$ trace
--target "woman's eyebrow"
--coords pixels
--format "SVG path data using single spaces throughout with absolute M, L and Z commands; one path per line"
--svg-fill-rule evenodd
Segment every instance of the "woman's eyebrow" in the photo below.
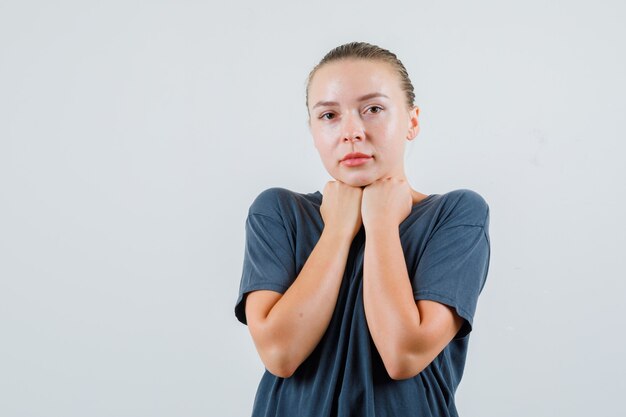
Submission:
M 363 101 L 376 97 L 381 97 L 390 98 L 386 95 L 378 92 L 374 92 L 365 95 L 357 99 L 359 101 Z M 338 105 L 338 103 L 333 101 L 319 101 L 319 102 L 315 104 L 312 108 L 313 109 L 320 106 L 327 106 Z

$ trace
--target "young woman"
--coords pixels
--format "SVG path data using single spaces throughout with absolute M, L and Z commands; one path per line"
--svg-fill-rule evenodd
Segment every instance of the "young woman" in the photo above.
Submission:
M 235 314 L 247 326 L 265 368 L 254 402 L 252 417 L 362 417 L 457 416 L 454 395 L 462 376 L 477 302 L 486 280 L 490 254 L 488 203 L 475 191 L 463 188 L 440 194 L 424 194 L 411 188 L 404 172 L 405 143 L 415 138 L 419 130 L 418 107 L 414 105 L 413 87 L 403 64 L 389 51 L 368 43 L 354 42 L 332 49 L 310 73 L 306 90 L 311 134 L 324 166 L 335 181 L 326 182 L 323 192 L 300 193 L 276 186 L 262 191 L 251 204 L 246 222 L 246 241 L 243 270 Z

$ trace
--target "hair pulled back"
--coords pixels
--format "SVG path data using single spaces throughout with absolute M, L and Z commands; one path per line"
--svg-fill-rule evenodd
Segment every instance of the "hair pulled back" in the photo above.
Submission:
M 414 88 L 411 82 L 406 69 L 396 55 L 388 50 L 366 42 L 351 42 L 339 46 L 329 51 L 315 67 L 311 71 L 308 76 L 306 86 L 306 105 L 308 113 L 308 95 L 311 82 L 317 70 L 328 63 L 343 60 L 352 59 L 375 60 L 385 62 L 391 65 L 395 72 L 399 75 L 401 88 L 405 94 L 407 107 L 411 109 L 414 105 L 415 96 L 414 92 Z

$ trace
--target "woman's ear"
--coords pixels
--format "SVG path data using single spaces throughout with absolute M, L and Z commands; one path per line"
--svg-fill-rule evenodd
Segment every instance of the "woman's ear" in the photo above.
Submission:
M 419 107 L 415 106 L 409 111 L 409 121 L 408 132 L 406 138 L 410 140 L 415 138 L 419 132 L 420 128 L 418 119 L 419 111 Z
M 312 128 L 311 119 L 310 115 L 308 115 L 307 120 L 307 127 L 310 133 L 311 132 L 312 134 Z

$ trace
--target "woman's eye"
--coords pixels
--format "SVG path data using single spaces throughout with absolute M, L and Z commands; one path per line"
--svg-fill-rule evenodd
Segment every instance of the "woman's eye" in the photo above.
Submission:
M 373 109 L 378 109 L 378 111 L 373 112 L 375 113 L 379 113 L 380 111 L 381 109 L 382 111 L 382 107 L 378 106 L 373 106 L 369 108 L 370 110 Z
M 324 117 L 327 116 L 332 116 L 332 113 L 325 113 L 321 115 L 320 118 L 323 119 L 329 120 L 331 119 Z

